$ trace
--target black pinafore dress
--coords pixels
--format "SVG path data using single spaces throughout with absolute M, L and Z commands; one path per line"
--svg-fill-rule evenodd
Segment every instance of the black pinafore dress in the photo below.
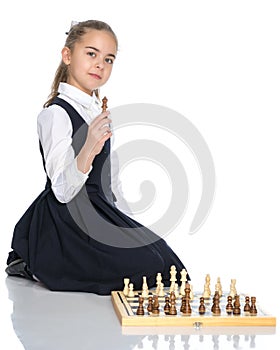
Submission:
M 162 272 L 163 283 L 169 282 L 170 276 L 170 266 L 175 264 L 178 274 L 184 267 L 181 261 L 164 240 L 148 229 L 118 210 L 114 203 L 114 197 L 111 190 L 110 161 L 110 140 L 108 140 L 100 154 L 94 159 L 89 177 L 80 192 L 68 203 L 62 203 L 57 200 L 51 188 L 51 183 L 48 177 L 45 189 L 35 200 L 15 226 L 12 242 L 13 253 L 24 260 L 33 274 L 48 288 L 55 291 L 76 291 L 91 292 L 102 295 L 108 295 L 113 290 L 123 289 L 123 279 L 127 276 L 137 289 L 141 288 L 145 275 L 149 286 L 155 285 L 157 272 Z M 87 125 L 75 109 L 67 102 L 57 97 L 53 102 L 65 109 L 71 120 L 73 128 L 72 145 L 76 155 L 84 143 L 87 133 Z M 40 146 L 42 157 L 44 152 Z

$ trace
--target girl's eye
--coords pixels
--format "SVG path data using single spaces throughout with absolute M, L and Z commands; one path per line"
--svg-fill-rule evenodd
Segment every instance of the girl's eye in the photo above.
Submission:
M 89 55 L 91 57 L 95 57 L 96 55 L 96 53 L 92 51 L 88 52 L 87 51 L 87 55 Z
M 115 61 L 111 58 L 106 58 L 105 61 L 106 63 L 113 64 L 114 62 Z

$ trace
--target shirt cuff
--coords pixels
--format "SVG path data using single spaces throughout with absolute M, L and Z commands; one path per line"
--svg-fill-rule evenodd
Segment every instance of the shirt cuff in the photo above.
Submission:
M 73 171 L 76 173 L 77 179 L 79 183 L 83 180 L 85 180 L 84 183 L 88 177 L 88 175 L 92 169 L 92 166 L 90 166 L 90 170 L 89 168 L 88 172 L 84 173 L 78 169 L 77 160 L 77 156 L 74 160 L 74 167 Z M 80 178 L 80 181 L 79 180 Z

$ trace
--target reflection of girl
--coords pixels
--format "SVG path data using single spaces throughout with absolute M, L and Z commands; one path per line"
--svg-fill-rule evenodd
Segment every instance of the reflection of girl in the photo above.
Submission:
M 97 295 L 81 293 L 53 293 L 49 292 L 38 283 L 34 285 L 27 280 L 11 278 L 6 278 L 6 285 L 9 294 L 9 298 L 13 304 L 13 309 L 11 317 L 14 330 L 16 335 L 22 344 L 21 349 L 36 350 L 47 350 L 60 349 L 75 350 L 80 349 L 84 350 L 101 349 L 127 350 L 138 348 L 141 343 L 144 336 L 136 335 L 123 335 L 119 327 L 119 320 L 115 317 L 111 302 L 108 298 L 101 298 Z
M 15 227 L 12 243 L 13 251 L 9 254 L 7 271 L 8 275 L 18 275 L 38 279 L 52 290 L 86 291 L 101 294 L 108 294 L 114 289 L 122 289 L 124 277 L 130 277 L 136 288 L 141 288 L 143 275 L 147 276 L 150 285 L 154 284 L 156 272 L 162 272 L 163 282 L 169 280 L 169 268 L 174 264 L 179 272 L 184 266 L 165 241 L 121 212 L 115 205 L 115 199 L 111 189 L 110 150 L 110 140 L 111 134 L 109 112 L 101 112 L 98 90 L 109 79 L 117 52 L 117 39 L 111 28 L 103 22 L 90 20 L 76 24 L 69 31 L 65 45 L 62 51 L 62 60 L 54 80 L 52 93 L 43 110 L 38 117 L 38 131 L 44 166 L 47 176 L 46 188 L 31 205 Z

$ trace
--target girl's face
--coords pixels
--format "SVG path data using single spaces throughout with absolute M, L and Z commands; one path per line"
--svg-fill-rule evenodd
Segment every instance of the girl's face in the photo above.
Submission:
M 78 88 L 88 94 L 92 95 L 93 90 L 97 89 L 106 83 L 110 76 L 117 51 L 116 42 L 111 34 L 103 30 L 93 30 L 89 30 L 89 31 L 82 36 L 80 41 L 76 43 L 72 52 L 68 47 L 64 47 L 62 51 L 62 59 L 68 67 L 68 76 L 67 83 L 68 83 Z

